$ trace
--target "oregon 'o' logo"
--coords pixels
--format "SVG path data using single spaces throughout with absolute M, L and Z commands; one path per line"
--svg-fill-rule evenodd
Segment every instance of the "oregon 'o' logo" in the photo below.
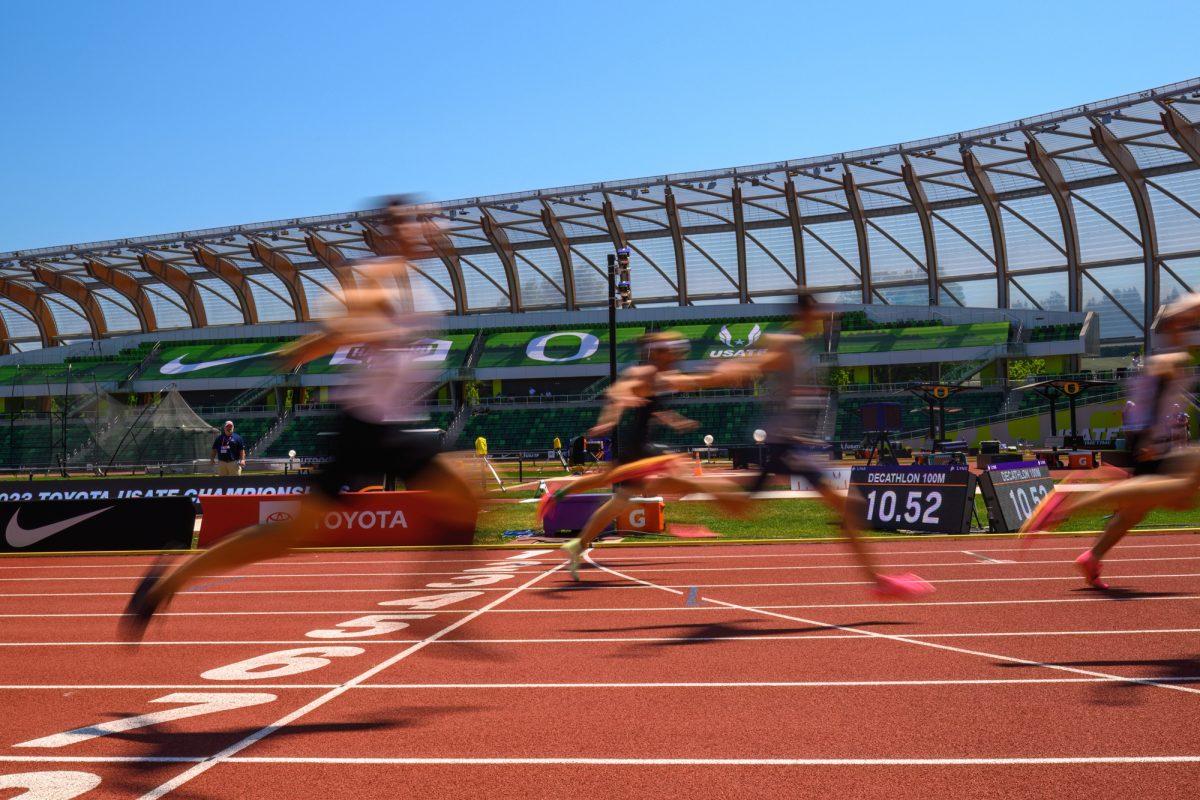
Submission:
M 599 339 L 593 334 L 575 331 L 558 331 L 537 337 L 530 341 L 526 349 L 526 356 L 533 360 L 554 363 L 577 361 L 585 359 L 595 354 L 599 348 Z M 554 357 L 546 354 L 546 348 L 555 339 L 561 337 L 573 337 L 578 340 L 578 347 L 575 353 L 561 357 Z
M 1068 395 L 1074 395 L 1080 393 L 1080 384 L 1072 381 L 1070 382 L 1065 382 L 1062 387 L 1064 393 Z
M 935 398 L 942 399 L 946 398 L 949 394 L 949 389 L 945 386 L 936 386 L 933 390 L 933 395 Z

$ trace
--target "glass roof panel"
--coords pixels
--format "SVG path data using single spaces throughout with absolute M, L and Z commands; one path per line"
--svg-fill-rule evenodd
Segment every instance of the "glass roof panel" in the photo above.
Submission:
M 943 276 L 951 276 L 975 273 L 995 272 L 995 265 L 990 259 L 992 255 L 991 233 L 986 213 L 981 206 L 966 206 L 944 209 L 932 213 L 935 243 L 938 256 L 938 273 Z
M 747 232 L 746 245 L 747 274 L 748 286 L 751 293 L 778 290 L 794 290 L 796 285 L 795 274 L 795 252 L 791 229 L 787 227 L 758 229 Z
M 942 295 L 940 302 L 943 306 L 951 304 L 977 308 L 997 308 L 997 283 L 993 280 L 953 281 L 947 281 L 940 284 Z
M 614 251 L 610 243 L 585 243 L 571 246 L 571 261 L 575 288 L 576 302 L 581 306 L 607 304 L 606 286 L 607 280 L 605 272 L 607 255 Z M 644 266 L 636 271 L 638 280 L 632 280 L 634 290 L 644 274 L 654 271 Z M 637 259 L 631 259 L 632 265 L 637 268 Z
M 244 319 L 240 305 L 231 288 L 226 283 L 214 277 L 212 278 L 198 278 L 196 281 L 209 325 L 244 324 Z
M 736 291 L 737 286 L 713 264 L 714 260 L 730 276 L 735 280 L 738 272 L 737 263 L 736 240 L 734 233 L 722 233 L 698 234 L 685 236 L 684 243 L 689 294 L 709 294 Z
M 1088 262 L 1141 256 L 1141 245 L 1133 236 L 1140 236 L 1140 229 L 1132 198 L 1124 184 L 1114 183 L 1074 191 L 1072 199 L 1080 241 L 1081 261 Z M 1110 219 L 1095 211 L 1093 205 L 1108 215 Z M 1089 202 L 1080 202 L 1081 198 Z
M 503 266 L 498 256 L 493 252 L 464 255 L 460 257 L 466 300 L 466 308 L 470 311 L 493 309 L 507 310 L 510 304 L 506 294 L 508 284 Z M 481 274 L 480 272 L 492 277 L 496 284 L 504 288 L 504 292 Z
M 1032 309 L 1040 307 L 1045 310 L 1064 311 L 1068 309 L 1069 286 L 1069 275 L 1064 272 L 1043 273 L 1034 275 L 1017 275 L 1010 278 L 1010 307 Z
M 1137 322 L 1130 319 L 1086 276 L 1082 282 L 1084 311 L 1096 311 L 1100 318 L 1100 334 L 1102 339 L 1138 338 L 1142 336 L 1141 326 L 1143 318 L 1143 265 L 1139 263 L 1090 270 L 1086 272 L 1115 299 Z
M 634 240 L 629 243 L 634 251 L 631 257 L 631 289 L 635 301 L 643 298 L 676 297 L 679 291 L 672 285 L 677 276 L 674 243 L 669 236 L 654 237 Z M 603 257 L 597 263 L 602 269 L 606 269 L 606 256 L 611 250 L 605 248 Z M 650 259 L 659 269 L 657 270 L 645 263 L 644 259 Z
M 926 277 L 925 262 L 926 257 L 924 240 L 918 216 L 914 213 L 910 214 L 882 216 L 870 218 L 867 227 L 873 282 L 883 282 Z
M 119 332 L 140 331 L 141 327 L 136 315 L 127 309 L 128 301 L 112 289 L 98 287 L 93 289 L 93 293 L 103 313 L 105 322 L 110 332 Z
M 804 226 L 804 253 L 808 285 L 815 287 L 862 283 L 858 275 L 859 263 L 856 232 L 851 221 L 840 221 Z
M 523 307 L 552 306 L 562 306 L 565 302 L 565 294 L 561 287 L 562 283 L 562 267 L 556 250 L 552 247 L 523 249 L 516 252 L 516 261 L 521 291 L 521 299 Z
M 1200 250 L 1200 172 L 1192 170 L 1187 172 L 1158 176 L 1147 181 L 1147 189 L 1154 218 L 1159 252 L 1165 253 Z
M 260 322 L 291 321 L 296 320 L 296 315 L 290 304 L 290 295 L 281 280 L 272 274 L 262 273 L 254 276 L 249 283 Z M 280 299 L 280 297 L 287 298 L 289 302 Z M 269 287 L 274 293 L 263 287 Z

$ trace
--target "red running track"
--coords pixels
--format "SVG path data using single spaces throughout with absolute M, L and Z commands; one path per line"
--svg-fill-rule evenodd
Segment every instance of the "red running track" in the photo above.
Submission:
M 769 797 L 1012 798 L 1195 797 L 1200 770 L 1200 534 L 1132 537 L 1107 562 L 1112 591 L 1086 590 L 1071 568 L 1083 539 L 1039 540 L 1024 554 L 1012 540 L 899 540 L 877 546 L 880 561 L 893 571 L 917 571 L 939 588 L 927 601 L 902 605 L 874 600 L 843 548 L 835 544 L 686 547 L 601 548 L 577 585 L 564 574 L 555 551 L 309 553 L 202 580 L 173 604 L 137 650 L 121 643 L 115 631 L 124 603 L 150 559 L 130 556 L 0 560 L 0 798 L 348 798 Z

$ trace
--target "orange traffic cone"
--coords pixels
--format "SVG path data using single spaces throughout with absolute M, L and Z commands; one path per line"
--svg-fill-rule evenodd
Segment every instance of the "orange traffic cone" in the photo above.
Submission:
M 693 475 L 696 477 L 702 477 L 703 475 L 701 460 L 698 451 L 693 451 L 694 461 Z

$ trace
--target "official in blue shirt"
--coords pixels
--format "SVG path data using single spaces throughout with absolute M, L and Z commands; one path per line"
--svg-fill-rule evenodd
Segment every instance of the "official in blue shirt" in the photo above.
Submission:
M 239 476 L 244 468 L 246 450 L 244 441 L 240 435 L 234 433 L 234 422 L 226 421 L 223 427 L 223 433 L 217 437 L 213 444 L 211 461 L 217 465 L 217 474 L 221 476 Z

